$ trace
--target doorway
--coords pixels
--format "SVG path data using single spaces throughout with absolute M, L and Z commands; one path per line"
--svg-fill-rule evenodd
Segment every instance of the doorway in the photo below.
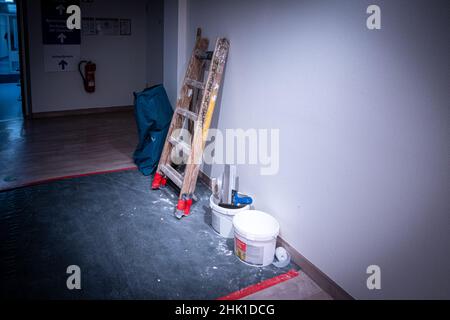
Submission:
M 19 38 L 17 12 L 17 5 L 15 0 L 0 0 L 0 121 L 19 119 L 23 118 L 22 106 L 21 70 L 19 56 Z

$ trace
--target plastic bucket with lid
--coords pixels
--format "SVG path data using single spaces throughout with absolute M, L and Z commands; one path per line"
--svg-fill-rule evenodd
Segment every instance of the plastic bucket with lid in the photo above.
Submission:
M 212 210 L 212 226 L 215 231 L 220 235 L 225 238 L 232 239 L 234 238 L 233 221 L 234 216 L 239 213 L 250 210 L 250 206 L 246 206 L 242 208 L 238 209 L 227 209 L 219 206 L 218 203 L 219 200 L 212 195 L 210 199 L 210 206 Z
M 275 218 L 268 214 L 260 211 L 249 211 L 245 213 L 240 213 L 235 216 L 233 220 L 233 223 L 235 235 L 235 254 L 243 262 L 253 266 L 263 267 L 272 264 L 274 258 L 276 246 L 276 240 L 279 234 L 280 227 L 279 224 Z

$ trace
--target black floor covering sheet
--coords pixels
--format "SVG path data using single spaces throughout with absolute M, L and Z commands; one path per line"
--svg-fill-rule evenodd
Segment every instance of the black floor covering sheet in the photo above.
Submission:
M 236 258 L 233 252 L 233 241 L 220 238 L 210 227 L 209 190 L 199 183 L 198 191 L 199 201 L 193 206 L 192 215 L 180 221 L 172 215 L 178 196 L 172 188 L 156 191 L 150 191 L 150 180 L 135 170 L 59 181 L 47 184 L 0 193 L 0 271 L 0 294 L 3 299 L 216 299 L 299 267 L 292 265 L 280 270 L 273 266 L 258 268 L 245 265 Z M 70 265 L 79 266 L 81 271 L 81 290 L 68 290 L 66 282 L 69 276 L 66 272 Z

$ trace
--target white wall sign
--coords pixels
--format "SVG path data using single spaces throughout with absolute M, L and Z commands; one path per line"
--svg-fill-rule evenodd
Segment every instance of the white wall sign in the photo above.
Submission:
M 71 16 L 70 10 L 66 10 L 72 5 L 80 5 L 80 0 L 41 0 L 42 20 L 42 30 L 44 49 L 44 60 L 45 72 L 69 72 L 78 70 L 78 64 L 80 60 L 81 31 L 77 29 L 69 29 L 67 25 L 68 18 Z
M 78 70 L 78 64 L 80 60 L 80 45 L 44 45 L 44 56 L 45 72 L 72 72 Z

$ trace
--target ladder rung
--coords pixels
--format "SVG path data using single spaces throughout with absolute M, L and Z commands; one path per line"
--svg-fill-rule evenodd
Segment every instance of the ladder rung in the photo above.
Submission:
M 165 175 L 176 185 L 180 188 L 182 188 L 184 178 L 183 180 L 183 178 L 180 173 L 177 172 L 172 166 L 168 165 L 162 165 L 160 168 L 160 169 L 164 175 Z
M 195 122 L 198 120 L 198 115 L 186 109 L 182 108 L 178 108 L 174 111 L 178 114 L 190 119 L 191 120 Z
M 198 56 L 195 56 L 199 59 L 204 60 L 212 60 L 214 52 L 215 51 L 209 51 L 205 52 L 202 52 L 196 55 Z
M 205 84 L 199 81 L 187 78 L 185 81 L 186 85 L 190 87 L 197 88 L 201 90 L 204 90 L 205 88 Z
M 169 142 L 174 146 L 180 146 L 185 153 L 189 155 L 190 155 L 191 151 L 191 147 L 185 142 L 175 138 L 171 136 L 170 138 L 169 136 Z

